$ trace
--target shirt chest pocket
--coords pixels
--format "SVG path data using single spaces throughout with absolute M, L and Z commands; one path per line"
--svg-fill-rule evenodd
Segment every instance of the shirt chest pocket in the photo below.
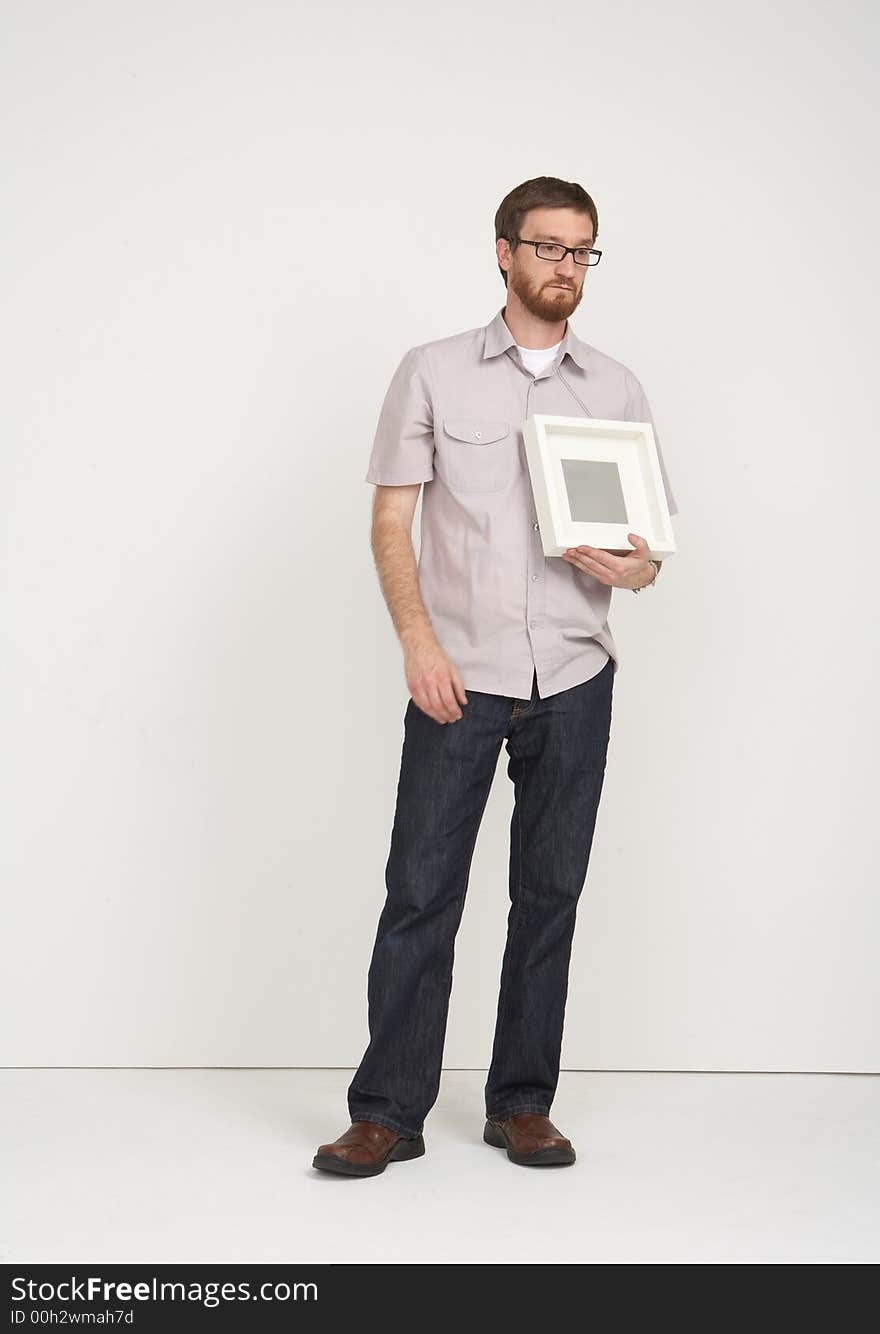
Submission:
M 465 492 L 495 492 L 504 490 L 516 477 L 521 467 L 517 432 L 512 429 L 511 422 L 469 417 L 447 417 L 442 420 L 440 439 L 436 441 L 442 469 L 450 489 Z

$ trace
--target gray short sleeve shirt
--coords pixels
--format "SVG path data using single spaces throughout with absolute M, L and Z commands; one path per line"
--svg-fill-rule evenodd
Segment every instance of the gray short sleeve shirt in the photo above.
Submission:
M 554 361 L 535 377 L 524 365 L 501 308 L 488 325 L 410 348 L 397 366 L 382 404 L 365 481 L 382 485 L 424 484 L 418 569 L 420 592 L 438 641 L 457 667 L 465 689 L 528 699 L 534 671 L 543 698 L 591 679 L 612 656 L 616 673 L 620 659 L 607 619 L 612 589 L 558 557 L 544 557 L 525 456 L 521 422 L 536 413 L 652 422 L 670 514 L 678 513 L 655 425 L 643 386 L 626 366 L 576 337 L 569 323 Z

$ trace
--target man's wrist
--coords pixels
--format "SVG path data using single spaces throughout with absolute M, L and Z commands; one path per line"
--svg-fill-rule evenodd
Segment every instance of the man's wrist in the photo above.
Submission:
M 404 650 L 408 649 L 420 643 L 429 642 L 435 638 L 433 627 L 430 620 L 410 621 L 406 626 L 401 628 L 398 634 L 399 641 Z
M 637 593 L 650 586 L 655 582 L 658 574 L 661 562 L 650 558 L 649 562 L 653 567 L 653 577 L 645 583 L 631 590 Z

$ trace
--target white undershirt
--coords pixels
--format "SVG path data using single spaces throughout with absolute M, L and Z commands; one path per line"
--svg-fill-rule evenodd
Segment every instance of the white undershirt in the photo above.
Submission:
M 525 366 L 533 376 L 540 374 L 548 365 L 552 363 L 563 340 L 560 340 L 556 345 L 545 349 L 531 349 L 516 345 Z

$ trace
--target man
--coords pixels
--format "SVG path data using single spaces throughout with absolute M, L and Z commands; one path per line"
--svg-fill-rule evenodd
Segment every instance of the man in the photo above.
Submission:
M 658 570 L 641 535 L 629 534 L 634 550 L 624 557 L 583 545 L 558 558 L 544 558 L 519 425 L 537 413 L 653 422 L 644 390 L 627 367 L 577 338 L 567 320 L 581 301 L 588 267 L 598 262 L 596 206 L 580 185 L 546 177 L 522 183 L 504 199 L 495 217 L 497 262 L 507 289 L 506 303 L 487 326 L 410 348 L 392 378 L 380 415 L 366 479 L 375 486 L 371 542 L 381 585 L 402 649 L 410 694 L 383 904 L 368 975 L 369 1044 L 348 1089 L 349 1129 L 317 1150 L 313 1166 L 358 1177 L 424 1154 L 423 1123 L 438 1094 L 452 976 L 453 954 L 475 842 L 504 740 L 515 799 L 510 831 L 509 914 L 492 1057 L 486 1083 L 484 1140 L 519 1165 L 572 1164 L 576 1150 L 548 1117 L 558 1078 L 569 965 L 577 904 L 585 880 L 604 773 L 618 654 L 606 619 L 612 588 L 639 590 L 655 580 Z M 420 554 L 417 567 L 410 534 L 420 485 L 424 484 Z M 678 512 L 661 455 L 661 472 L 671 514 Z

